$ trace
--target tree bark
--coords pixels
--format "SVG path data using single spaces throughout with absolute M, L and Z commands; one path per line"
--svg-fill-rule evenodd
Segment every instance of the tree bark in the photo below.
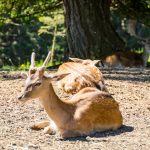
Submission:
M 63 0 L 64 4 L 65 12 L 65 18 L 67 34 L 67 38 L 69 50 L 69 54 L 71 57 L 90 58 L 92 59 L 97 58 L 101 58 L 113 52 L 113 49 L 124 49 L 124 43 L 115 31 L 113 27 L 112 26 L 110 19 L 110 4 L 111 0 Z

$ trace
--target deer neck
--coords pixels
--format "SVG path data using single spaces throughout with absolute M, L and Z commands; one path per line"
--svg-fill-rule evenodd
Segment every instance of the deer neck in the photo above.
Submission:
M 57 95 L 55 93 L 53 88 L 51 84 L 50 84 L 49 88 L 45 88 L 44 92 L 40 98 L 42 104 L 45 110 L 48 115 L 55 123 L 58 127 L 64 126 L 65 119 L 67 119 L 71 116 L 68 115 L 72 114 L 67 112 L 70 110 L 70 107 L 59 99 Z

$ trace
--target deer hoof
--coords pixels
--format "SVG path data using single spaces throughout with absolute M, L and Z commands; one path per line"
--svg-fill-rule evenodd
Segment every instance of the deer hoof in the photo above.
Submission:
M 43 132 L 45 133 L 43 134 L 55 134 L 55 131 L 52 130 L 50 126 L 46 126 L 48 127 L 45 127 Z

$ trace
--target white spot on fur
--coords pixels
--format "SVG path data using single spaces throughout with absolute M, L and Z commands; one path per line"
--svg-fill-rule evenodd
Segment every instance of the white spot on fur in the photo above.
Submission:
M 53 132 L 56 132 L 58 129 L 55 123 L 51 118 L 50 121 L 50 127 Z

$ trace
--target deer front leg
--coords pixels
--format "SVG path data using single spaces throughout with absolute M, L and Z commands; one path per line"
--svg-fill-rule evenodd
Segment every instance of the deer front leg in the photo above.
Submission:
M 51 135 L 56 133 L 56 129 L 55 131 L 50 125 L 46 127 L 45 127 L 43 132 L 45 133 L 43 134 L 51 134 Z
M 32 126 L 31 125 L 31 129 L 36 130 L 44 129 L 44 131 L 42 131 L 46 134 L 55 134 L 57 130 L 57 127 L 53 121 L 51 120 L 47 121 L 49 120 L 44 120 L 46 121 L 43 121 L 36 123 Z
M 45 127 L 49 126 L 50 122 L 51 121 L 45 120 L 43 121 L 41 121 L 36 123 L 30 127 L 31 129 L 36 130 L 44 129 Z
M 45 127 L 44 129 L 44 133 L 47 134 L 55 134 L 58 129 L 57 128 L 56 124 L 51 120 L 50 119 L 49 126 Z

